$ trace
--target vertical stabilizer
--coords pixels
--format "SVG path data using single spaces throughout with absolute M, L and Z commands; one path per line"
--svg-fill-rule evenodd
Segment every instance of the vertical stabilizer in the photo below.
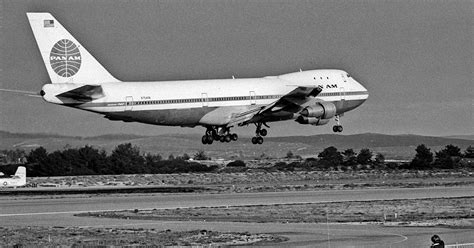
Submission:
M 72 35 L 49 13 L 27 13 L 28 18 L 42 57 L 52 83 L 67 83 L 90 84 L 99 84 L 113 82 L 120 82 L 107 71 Z
M 16 174 L 15 172 L 15 177 L 18 177 L 20 181 L 19 184 L 22 185 L 26 184 L 26 168 L 23 166 L 19 166 L 17 169 Z

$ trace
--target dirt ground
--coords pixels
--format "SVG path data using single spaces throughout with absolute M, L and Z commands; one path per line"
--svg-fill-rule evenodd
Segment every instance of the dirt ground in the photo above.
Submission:
M 218 193 L 263 192 L 334 189 L 386 188 L 399 187 L 413 188 L 418 187 L 451 186 L 474 185 L 474 172 L 468 171 L 404 171 L 388 172 L 375 170 L 369 171 L 353 171 L 349 172 L 335 171 L 276 171 L 270 172 L 257 170 L 229 173 L 191 173 L 167 174 L 121 175 L 86 176 L 56 177 L 38 177 L 29 179 L 29 185 L 53 185 L 59 188 L 85 188 L 109 186 L 188 186 L 205 187 Z
M 91 216 L 103 218 L 121 218 L 146 220 L 209 221 L 242 222 L 249 222 L 266 223 L 270 222 L 289 223 L 323 223 L 327 222 L 338 223 L 369 222 L 378 222 L 389 225 L 430 225 L 446 225 L 460 227 L 473 227 L 474 223 L 469 219 L 474 218 L 474 197 L 463 197 L 459 198 L 443 198 L 404 200 L 335 202 L 327 203 L 288 204 L 245 206 L 184 208 L 172 209 L 143 210 L 107 212 L 99 212 L 79 214 L 78 216 Z
M 270 244 L 276 242 L 282 242 L 289 239 L 281 236 L 265 234 L 235 233 L 225 233 L 212 231 L 202 230 L 183 232 L 174 232 L 170 230 L 157 231 L 159 230 L 138 228 L 134 229 L 112 228 L 90 228 L 68 227 L 32 227 L 12 228 L 0 227 L 0 247 L 108 247 L 168 247 L 172 246 L 201 247 L 218 247 L 234 245 L 265 244 Z
M 186 220 L 266 223 L 270 222 L 287 223 L 374 223 L 389 226 L 439 226 L 457 228 L 474 228 L 474 196 L 461 198 L 443 198 L 408 200 L 340 202 L 309 204 L 291 204 L 227 207 L 166 209 L 160 210 L 144 210 L 90 213 L 77 215 L 82 216 L 105 218 L 117 218 L 188 221 Z M 359 172 L 299 172 L 260 172 L 187 174 L 149 175 L 90 176 L 76 177 L 36 178 L 31 181 L 37 184 L 53 183 L 61 187 L 126 186 L 155 185 L 197 185 L 220 189 L 215 193 L 230 192 L 266 192 L 331 189 L 388 188 L 470 185 L 474 183 L 474 174 L 470 172 L 408 172 L 384 173 L 379 171 Z M 282 242 L 288 239 L 282 236 L 266 234 L 229 233 L 201 230 L 182 232 L 167 230 L 112 228 L 46 227 L 0 227 L 0 247 L 116 247 L 144 246 L 149 247 L 180 246 L 219 247 L 233 245 L 272 244 L 272 242 Z

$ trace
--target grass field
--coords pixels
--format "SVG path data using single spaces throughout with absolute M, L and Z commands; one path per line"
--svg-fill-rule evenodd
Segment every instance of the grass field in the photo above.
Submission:
M 123 211 L 113 212 L 99 212 L 79 214 L 76 216 L 91 216 L 103 218 L 119 218 L 149 220 L 206 221 L 241 222 L 249 222 L 266 223 L 270 222 L 291 223 L 324 223 L 328 221 L 334 223 L 375 222 L 391 225 L 441 225 L 461 227 L 474 227 L 474 223 L 470 220 L 473 216 L 474 197 L 463 197 L 461 198 L 442 198 L 403 200 L 334 202 L 326 203 L 291 204 L 244 206 L 186 208 L 172 209 Z

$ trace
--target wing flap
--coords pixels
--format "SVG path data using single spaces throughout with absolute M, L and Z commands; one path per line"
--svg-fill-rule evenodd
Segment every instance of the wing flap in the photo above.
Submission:
M 285 111 L 295 112 L 302 108 L 300 106 L 311 100 L 310 97 L 315 97 L 322 91 L 322 87 L 318 86 L 296 86 L 293 90 L 276 101 L 266 106 L 265 106 L 240 113 L 233 114 L 229 123 L 228 126 L 231 126 L 236 124 L 240 125 L 244 125 L 254 118 L 257 115 L 263 115 L 269 113 L 274 113 L 285 109 Z
M 268 111 L 275 112 L 289 106 L 295 107 L 303 104 L 308 101 L 307 97 L 315 97 L 322 91 L 322 87 L 318 86 L 317 87 L 313 86 L 299 86 L 273 103 L 267 106 L 260 111 L 261 114 Z

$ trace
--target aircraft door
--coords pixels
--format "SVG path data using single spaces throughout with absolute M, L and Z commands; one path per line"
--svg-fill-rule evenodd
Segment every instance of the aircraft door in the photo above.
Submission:
M 346 93 L 344 87 L 340 87 L 340 104 L 339 104 L 341 109 L 343 109 L 345 106 L 345 99 Z
M 207 93 L 202 93 L 202 107 L 208 107 L 209 101 Z
M 132 111 L 133 107 L 133 97 L 131 96 L 126 96 L 125 103 L 125 111 Z
M 250 91 L 250 103 L 251 105 L 255 105 L 256 103 L 256 96 L 255 91 Z

